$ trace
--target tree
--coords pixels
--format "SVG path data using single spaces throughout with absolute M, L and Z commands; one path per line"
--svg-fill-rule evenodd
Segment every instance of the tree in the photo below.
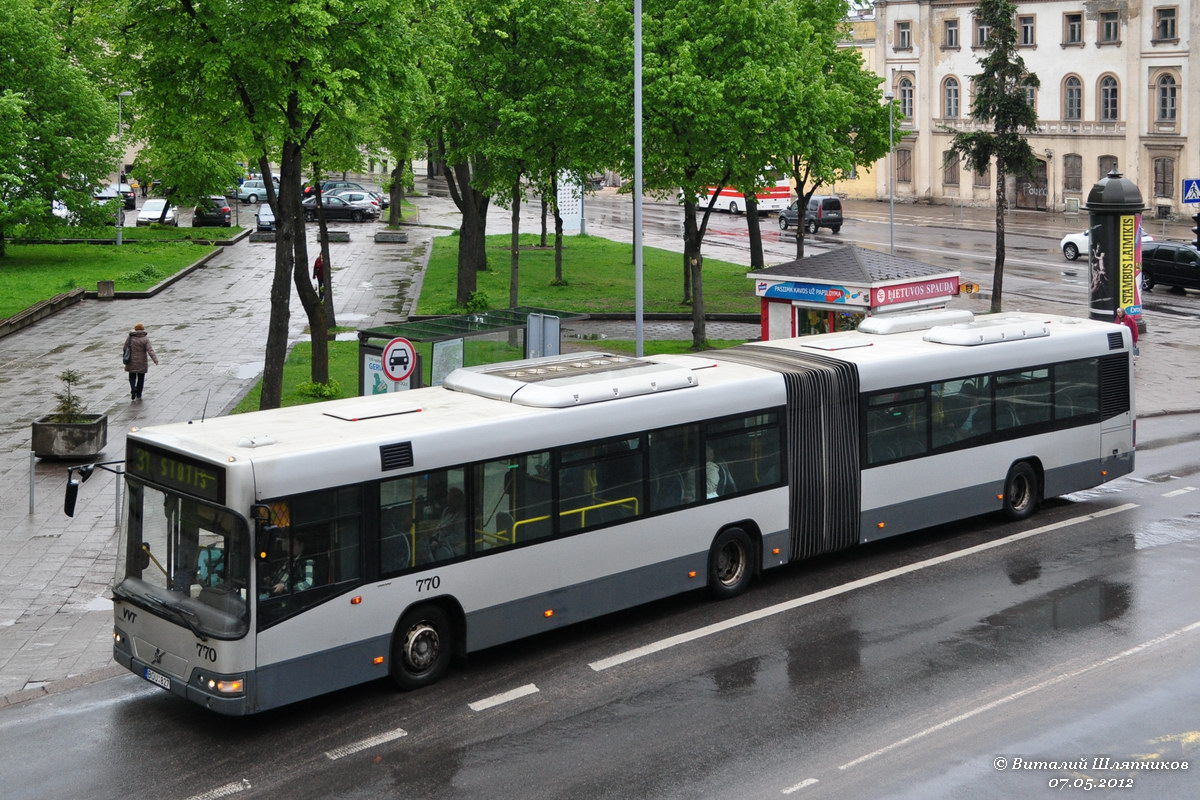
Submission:
M 130 80 L 138 83 L 136 94 L 147 141 L 168 140 L 186 125 L 213 131 L 228 126 L 240 152 L 255 153 L 277 220 L 275 268 L 264 366 L 262 408 L 278 407 L 282 393 L 282 369 L 287 346 L 291 282 L 308 316 L 313 346 L 312 381 L 328 382 L 328 325 L 323 306 L 309 279 L 302 200 L 301 169 L 306 149 L 323 125 L 352 109 L 375 105 L 403 67 L 410 48 L 409 0 L 262 0 L 250 6 L 233 0 L 165 0 L 107 0 L 115 6 L 111 17 L 120 21 L 110 40 L 126 43 Z M 273 162 L 279 166 L 278 197 L 271 179 Z
M 975 92 L 972 104 L 972 118 L 979 122 L 992 122 L 992 129 L 968 132 L 949 131 L 956 133 L 949 148 L 954 157 L 962 157 L 973 172 L 987 172 L 994 159 L 996 167 L 996 249 L 991 306 L 992 313 L 1001 311 L 1005 252 L 1005 216 L 1007 201 L 1007 174 L 1031 173 L 1036 167 L 1037 160 L 1023 132 L 1036 133 L 1037 116 L 1026 94 L 1040 85 L 1038 77 L 1027 71 L 1016 45 L 1015 6 L 1008 0 L 982 0 L 974 11 L 979 26 L 988 26 L 989 34 L 979 61 L 983 72 L 972 76 Z
M 864 68 L 859 50 L 838 46 L 845 37 L 843 0 L 809 0 L 791 7 L 796 16 L 787 20 L 797 46 L 788 49 L 792 68 L 800 76 L 780 103 L 780 152 L 790 157 L 788 167 L 794 180 L 801 211 L 796 228 L 796 259 L 804 258 L 804 208 L 819 188 L 847 177 L 856 167 L 871 165 L 888 152 L 888 107 L 881 104 L 880 77 Z
M 92 197 L 117 165 L 115 98 L 107 98 L 86 73 L 63 54 L 47 19 L 27 0 L 10 0 L 0 20 L 0 52 L 19 56 L 0 58 L 0 259 L 4 256 L 5 229 L 20 223 L 52 223 L 51 202 L 61 201 L 73 212 L 91 211 Z

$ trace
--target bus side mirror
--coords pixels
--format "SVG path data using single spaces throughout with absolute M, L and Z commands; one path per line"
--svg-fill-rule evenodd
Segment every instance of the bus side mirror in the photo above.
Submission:
M 68 482 L 66 486 L 64 504 L 64 513 L 69 517 L 73 517 L 79 490 L 80 482 L 72 478 Z

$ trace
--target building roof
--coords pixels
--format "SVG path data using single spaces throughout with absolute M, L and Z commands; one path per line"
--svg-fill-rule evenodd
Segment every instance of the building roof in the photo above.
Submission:
M 799 278 L 837 283 L 870 284 L 890 281 L 922 279 L 954 272 L 943 267 L 936 267 L 916 260 L 847 245 L 815 256 L 788 262 L 752 272 L 747 276 L 755 279 L 766 278 L 786 280 Z

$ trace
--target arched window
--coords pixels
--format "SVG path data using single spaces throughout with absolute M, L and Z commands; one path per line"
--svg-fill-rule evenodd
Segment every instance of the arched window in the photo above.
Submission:
M 1117 121 L 1119 117 L 1119 104 L 1118 85 L 1115 77 L 1109 75 L 1100 80 L 1100 121 Z
M 907 119 L 912 119 L 914 112 L 914 87 L 912 82 L 909 78 L 905 77 L 900 79 L 898 86 L 899 88 L 900 111 L 902 116 Z
M 1064 119 L 1070 121 L 1078 121 L 1082 119 L 1082 93 L 1083 87 L 1082 82 L 1077 76 L 1069 76 L 1064 83 Z
M 1173 158 L 1162 157 L 1154 159 L 1154 196 L 1161 198 L 1173 198 L 1173 191 L 1175 184 L 1175 162 Z
M 945 80 L 943 87 L 943 116 L 948 119 L 955 119 L 959 117 L 960 111 L 960 85 L 956 78 L 950 77 Z
M 1177 86 L 1175 78 L 1171 75 L 1165 74 L 1158 79 L 1156 89 L 1156 120 L 1160 122 L 1175 122 L 1177 114 Z

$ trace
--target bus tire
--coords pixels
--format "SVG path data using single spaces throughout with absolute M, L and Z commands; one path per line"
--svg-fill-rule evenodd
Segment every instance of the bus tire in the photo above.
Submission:
M 1014 464 L 1010 469 L 1005 482 L 1003 506 L 1003 513 L 1009 520 L 1024 520 L 1036 511 L 1039 501 L 1040 490 L 1037 472 L 1029 462 L 1023 461 Z
M 732 527 L 721 532 L 715 539 L 709 554 L 708 567 L 708 587 L 711 594 L 718 599 L 732 598 L 744 592 L 748 587 L 754 572 L 753 565 L 754 544 L 751 538 L 742 528 Z
M 448 615 L 440 606 L 429 604 L 410 609 L 400 620 L 393 634 L 390 675 L 395 684 L 403 690 L 412 690 L 433 684 L 441 678 L 448 669 L 454 650 L 453 625 Z
M 736 202 L 731 202 L 729 205 L 729 213 L 732 215 L 737 215 L 739 212 L 739 208 Z

